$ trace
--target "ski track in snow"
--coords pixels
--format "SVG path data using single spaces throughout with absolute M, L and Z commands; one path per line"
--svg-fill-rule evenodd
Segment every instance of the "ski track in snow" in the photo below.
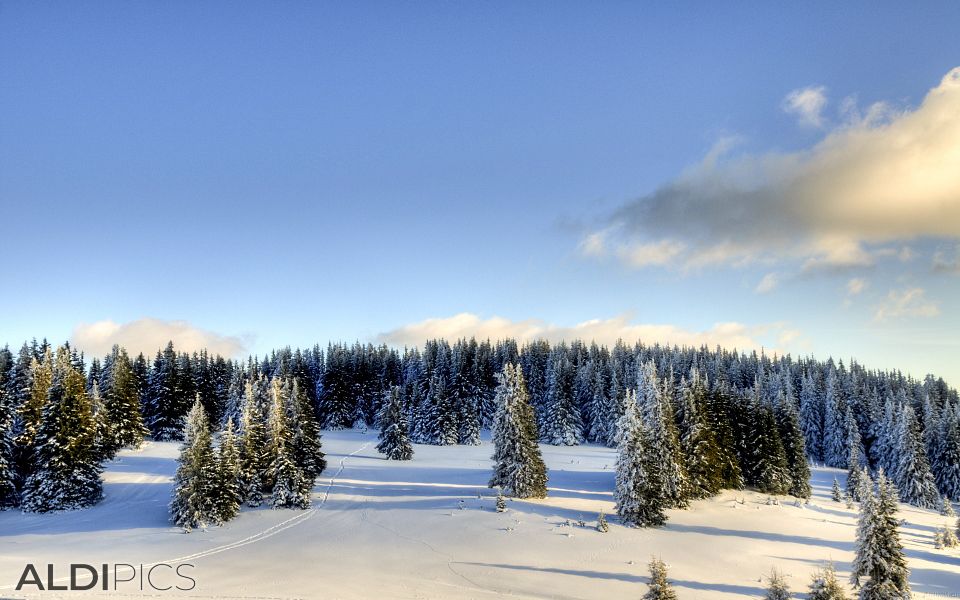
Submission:
M 366 442 L 354 451 L 342 457 L 339 462 L 339 467 L 336 473 L 331 477 L 324 494 L 319 504 L 292 517 L 248 537 L 232 542 L 180 557 L 142 564 L 142 569 L 165 563 L 181 563 L 187 561 L 199 559 L 242 547 L 262 541 L 298 525 L 314 516 L 326 503 L 331 489 L 337 477 L 344 471 L 346 458 L 354 456 L 368 447 L 371 442 Z M 55 579 L 54 582 L 59 583 L 69 581 L 69 576 Z M 0 586 L 0 590 L 6 590 L 15 589 L 15 584 L 14 585 Z

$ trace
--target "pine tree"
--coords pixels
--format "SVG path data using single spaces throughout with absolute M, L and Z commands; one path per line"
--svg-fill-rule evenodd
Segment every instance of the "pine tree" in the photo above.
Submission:
M 271 505 L 275 508 L 310 508 L 310 493 L 314 482 L 306 478 L 294 459 L 293 434 L 289 406 L 289 386 L 281 384 L 279 378 L 274 378 L 271 383 L 272 403 L 270 422 L 270 453 L 272 460 L 268 468 L 269 479 L 272 484 Z
M 723 467 L 716 439 L 708 424 L 704 410 L 707 394 L 706 386 L 698 371 L 692 369 L 690 382 L 684 381 L 681 387 L 681 397 L 679 415 L 680 442 L 684 456 L 691 498 L 706 498 L 719 492 L 724 484 L 721 478 Z
M 824 460 L 827 466 L 841 468 L 847 468 L 847 430 L 846 411 L 836 372 L 831 365 L 827 377 L 826 382 L 823 441 L 824 445 Z
M 601 511 L 598 515 L 596 529 L 598 532 L 605 533 L 609 531 L 609 526 L 603 511 Z
M 95 449 L 96 429 L 91 401 L 86 391 L 86 377 L 73 366 L 68 349 L 60 348 L 53 362 L 52 377 L 47 399 L 43 406 L 41 421 L 36 433 L 31 472 L 24 485 L 23 508 L 28 511 L 39 512 L 87 507 L 99 502 L 103 497 L 100 459 Z
M 543 420 L 544 426 L 541 435 L 543 441 L 553 445 L 576 445 L 582 442 L 583 436 L 582 432 L 583 428 L 581 419 L 575 405 L 574 386 L 576 374 L 575 369 L 563 349 L 559 348 L 553 352 L 547 374 L 547 387 L 544 401 L 545 415 Z
M 145 425 L 141 414 L 139 393 L 135 374 L 126 350 L 115 346 L 113 352 L 111 375 L 107 387 L 101 389 L 101 391 L 112 436 L 109 451 L 111 455 L 122 447 L 138 447 L 149 432 Z
M 769 494 L 782 495 L 789 493 L 793 483 L 784 449 L 771 408 L 761 401 L 759 386 L 755 385 L 750 409 L 748 437 L 748 455 L 750 459 L 749 480 L 759 491 Z
M 666 522 L 664 510 L 670 500 L 663 495 L 661 465 L 656 462 L 650 447 L 650 437 L 640 416 L 633 390 L 626 390 L 627 410 L 618 423 L 618 438 L 616 476 L 616 486 L 614 492 L 617 513 L 624 524 L 640 527 L 659 526 Z
M 101 462 L 114 458 L 116 451 L 113 432 L 101 395 L 98 382 L 94 379 L 90 392 L 91 409 L 93 414 L 95 434 L 95 440 L 94 444 L 95 454 Z
M 291 408 L 292 416 L 294 463 L 300 467 L 306 480 L 312 488 L 314 480 L 326 469 L 327 463 L 322 447 L 321 433 L 318 421 L 308 395 L 297 379 L 293 379 L 291 391 Z
M 390 460 L 411 460 L 413 456 L 413 449 L 409 439 L 407 417 L 402 404 L 401 390 L 399 386 L 392 386 L 386 394 L 378 419 L 380 430 L 377 451 L 385 455 Z
M 805 440 L 805 448 L 811 461 L 823 462 L 823 413 L 822 400 L 819 395 L 816 384 L 809 371 L 802 379 L 800 397 L 800 422 Z
M 649 564 L 650 576 L 650 581 L 648 585 L 648 590 L 642 600 L 677 600 L 677 595 L 667 578 L 667 569 L 666 565 L 661 558 L 652 557 Z
M 861 505 L 856 544 L 856 556 L 852 566 L 851 583 L 860 588 L 863 578 L 869 578 L 860 590 L 860 600 L 910 599 L 908 580 L 909 571 L 899 538 L 897 515 L 897 488 L 889 481 L 881 469 L 878 478 L 876 493 L 868 477 L 861 480 Z
M 836 477 L 834 477 L 831 493 L 831 497 L 834 502 L 842 502 L 843 497 L 839 483 Z
M 924 446 L 914 412 L 910 405 L 903 406 L 900 425 L 897 431 L 897 445 L 899 457 L 895 479 L 902 501 L 923 508 L 936 508 L 939 502 L 940 496 L 928 463 Z
M 857 424 L 852 418 L 849 418 L 850 426 L 848 440 L 848 473 L 846 483 L 846 492 L 848 496 L 854 500 L 859 501 L 858 495 L 860 474 L 866 465 L 862 454 L 862 443 Z
M 501 513 L 506 511 L 506 500 L 501 491 L 498 487 L 498 491 L 496 499 L 496 512 Z
M 951 500 L 960 501 L 960 414 L 957 409 L 944 410 L 939 422 L 936 426 L 936 440 L 934 444 L 931 468 L 935 476 L 938 489 Z
M 776 569 L 772 569 L 768 579 L 768 584 L 765 597 L 765 600 L 790 600 L 791 596 L 789 587 L 782 573 Z
M 807 460 L 804 437 L 799 424 L 799 416 L 794 405 L 794 400 L 786 395 L 785 391 L 781 390 L 778 400 L 777 411 L 777 421 L 778 429 L 782 442 L 790 479 L 788 493 L 798 498 L 809 498 L 812 492 L 810 484 L 810 469 Z
M 523 372 L 519 365 L 507 363 L 500 377 L 496 395 L 498 408 L 493 424 L 494 470 L 489 487 L 499 487 L 517 498 L 542 498 L 546 496 L 547 471 L 537 444 L 537 426 L 525 385 Z
M 0 510 L 19 506 L 19 494 L 16 486 L 17 481 L 14 454 L 14 441 L 13 437 L 14 419 L 14 408 L 8 386 L 11 382 L 4 370 L 0 368 Z M 8 350 L 4 347 L 4 354 L 9 354 Z
M 215 494 L 214 498 L 213 515 L 215 521 L 222 524 L 234 518 L 239 512 L 243 497 L 239 479 L 240 473 L 240 454 L 238 442 L 232 419 L 228 419 L 225 429 L 221 432 L 216 457 L 216 483 L 214 487 Z
M 951 502 L 949 498 L 945 494 L 941 500 L 940 508 L 939 511 L 942 516 L 955 517 L 956 515 Z
M 263 500 L 264 491 L 273 489 L 267 487 L 268 452 L 269 438 L 265 425 L 265 418 L 263 408 L 258 400 L 258 394 L 255 392 L 253 382 L 248 380 L 244 387 L 243 405 L 241 412 L 241 426 L 240 481 L 244 498 L 248 505 L 252 507 L 260 506 Z
M 832 562 L 822 568 L 817 570 L 812 577 L 812 581 L 809 588 L 808 600 L 849 600 L 837 578 L 835 568 Z
M 216 503 L 218 472 L 207 416 L 198 396 L 188 415 L 184 431 L 177 472 L 175 476 L 173 497 L 170 507 L 172 522 L 187 531 L 217 522 Z
M 183 419 L 190 407 L 194 395 L 185 395 L 185 379 L 180 371 L 181 365 L 178 361 L 172 342 L 169 342 L 162 353 L 158 351 L 148 378 L 145 405 L 145 411 L 147 415 L 147 424 L 155 440 L 178 440 L 184 431 Z
M 665 382 L 658 377 L 655 365 L 648 361 L 639 371 L 637 397 L 643 422 L 649 437 L 648 446 L 651 460 L 659 466 L 661 475 L 658 481 L 662 487 L 661 497 L 665 500 L 667 508 L 684 508 L 688 505 L 689 493 L 689 485 L 670 398 L 672 385 L 667 377 Z
M 744 485 L 744 479 L 736 448 L 736 441 L 730 417 L 730 399 L 723 383 L 719 383 L 708 395 L 707 413 L 710 429 L 714 432 L 717 448 L 721 489 L 742 489 Z
M 47 403 L 53 379 L 53 371 L 54 363 L 51 351 L 47 348 L 41 361 L 31 354 L 29 365 L 28 389 L 21 391 L 21 402 L 17 408 L 16 420 L 17 424 L 15 443 L 15 461 L 19 480 L 23 482 L 31 475 L 36 461 L 34 455 L 36 448 L 38 431 L 42 423 L 44 410 Z
M 936 530 L 934 536 L 934 544 L 937 549 L 952 548 L 956 547 L 960 543 L 954 530 L 946 524 Z

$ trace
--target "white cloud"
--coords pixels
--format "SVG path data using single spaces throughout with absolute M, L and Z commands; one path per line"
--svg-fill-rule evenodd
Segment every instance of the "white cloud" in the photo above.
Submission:
M 862 278 L 852 278 L 847 282 L 846 287 L 847 294 L 850 296 L 855 296 L 861 294 L 868 286 L 868 282 Z
M 659 266 L 667 264 L 684 250 L 684 244 L 665 240 L 659 242 L 644 244 L 629 244 L 619 247 L 617 251 L 620 258 L 632 267 Z
M 768 351 L 776 352 L 775 344 L 785 345 L 794 342 L 799 336 L 799 332 L 789 329 L 782 323 L 751 326 L 735 322 L 716 323 L 711 328 L 701 331 L 694 331 L 667 324 L 634 324 L 627 314 L 608 319 L 596 319 L 582 322 L 572 326 L 561 326 L 534 319 L 515 321 L 496 316 L 485 319 L 473 313 L 461 313 L 450 317 L 429 319 L 397 328 L 377 336 L 377 342 L 398 346 L 420 346 L 425 340 L 437 338 L 456 339 L 466 337 L 495 340 L 513 338 L 521 342 L 544 338 L 551 342 L 578 339 L 612 345 L 620 338 L 629 343 L 641 341 L 647 344 L 657 343 L 684 346 L 719 346 L 730 349 L 759 350 L 765 346 L 764 340 L 770 341 L 766 346 Z
M 760 281 L 755 288 L 755 293 L 764 294 L 773 291 L 779 284 L 779 275 L 776 273 L 767 273 Z
M 103 356 L 109 353 L 115 343 L 125 348 L 133 357 L 141 352 L 148 357 L 154 355 L 158 349 L 162 349 L 171 340 L 178 351 L 191 352 L 205 348 L 212 354 L 218 354 L 227 357 L 238 357 L 245 352 L 247 345 L 246 340 L 240 337 L 223 335 L 196 327 L 186 321 L 176 320 L 168 321 L 152 318 L 143 318 L 122 324 L 109 320 L 104 320 L 89 324 L 81 323 L 74 329 L 70 343 L 90 356 Z
M 796 261 L 805 269 L 867 267 L 883 259 L 909 261 L 914 253 L 904 244 L 921 239 L 960 239 L 960 67 L 949 72 L 916 109 L 897 112 L 884 104 L 875 104 L 863 115 L 848 107 L 847 122 L 831 130 L 822 141 L 805 151 L 727 156 L 726 145 L 654 192 L 620 207 L 603 228 L 603 248 L 641 248 L 643 257 L 655 256 L 658 261 L 638 260 L 628 251 L 601 252 L 594 256 L 613 256 L 632 266 L 659 264 L 686 269 L 717 265 L 771 264 Z M 657 248 L 672 252 L 652 253 Z
M 824 123 L 823 111 L 827 104 L 826 89 L 822 86 L 812 86 L 791 91 L 783 101 L 783 108 L 786 113 L 796 115 L 803 126 L 822 127 Z
M 940 314 L 939 304 L 934 301 L 927 300 L 925 296 L 925 290 L 921 288 L 907 288 L 902 290 L 891 290 L 881 304 L 877 307 L 874 317 L 876 321 L 880 322 L 895 318 L 908 317 L 934 317 Z

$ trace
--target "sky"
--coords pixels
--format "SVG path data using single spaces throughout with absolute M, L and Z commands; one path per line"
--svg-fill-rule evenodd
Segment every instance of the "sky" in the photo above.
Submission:
M 931 371 L 960 386 L 960 70 L 960 4 L 927 2 L 922 9 L 895 2 L 778 4 L 530 2 L 512 3 L 0 2 L 0 241 L 7 250 L 0 278 L 0 342 L 16 347 L 32 336 L 71 341 L 89 354 L 101 355 L 114 343 L 150 353 L 170 338 L 185 351 L 204 346 L 232 357 L 335 340 L 418 345 L 430 336 L 477 336 L 702 344 L 857 361 L 921 376 Z

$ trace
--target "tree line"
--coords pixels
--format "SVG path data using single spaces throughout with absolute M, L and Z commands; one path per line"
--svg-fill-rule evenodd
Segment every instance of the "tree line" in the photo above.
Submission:
M 955 390 L 931 375 L 920 381 L 894 371 L 869 370 L 859 364 L 738 352 L 732 350 L 618 343 L 611 347 L 577 341 L 552 345 L 546 342 L 483 341 L 471 340 L 430 340 L 421 348 L 398 349 L 359 343 L 276 350 L 265 357 L 236 361 L 202 352 L 182 353 L 169 344 L 150 360 L 142 355 L 131 357 L 121 347 L 86 364 L 84 356 L 67 345 L 55 350 L 46 342 L 24 343 L 18 353 L 0 349 L 0 504 L 36 510 L 63 508 L 97 501 L 98 484 L 76 497 L 46 498 L 29 479 L 47 464 L 92 462 L 91 475 L 121 447 L 138 444 L 145 434 L 159 440 L 182 439 L 187 416 L 198 398 L 211 432 L 223 431 L 231 421 L 240 436 L 249 386 L 263 411 L 270 405 L 272 380 L 297 390 L 319 428 L 377 427 L 383 418 L 402 420 L 410 442 L 433 444 L 478 444 L 481 430 L 495 427 L 498 411 L 497 390 L 506 365 L 515 365 L 523 379 L 534 442 L 568 446 L 583 443 L 650 448 L 658 457 L 645 465 L 624 465 L 624 471 L 650 471 L 655 463 L 669 492 L 667 506 L 679 506 L 722 489 L 750 486 L 772 494 L 808 495 L 807 460 L 854 471 L 865 465 L 873 474 L 883 467 L 904 501 L 932 507 L 944 496 L 960 500 L 960 401 Z M 58 435 L 91 441 L 87 456 L 55 457 Z M 269 431 L 268 417 L 255 418 Z

